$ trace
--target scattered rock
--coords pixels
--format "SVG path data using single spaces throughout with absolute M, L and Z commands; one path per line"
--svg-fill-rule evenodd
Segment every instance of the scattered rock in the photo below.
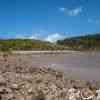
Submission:
M 10 64 L 8 64 L 8 58 L 7 60 L 4 64 L 5 65 L 0 66 L 0 100 L 100 100 L 100 82 L 94 82 L 92 83 L 84 81 L 78 80 L 74 80 L 66 79 L 62 72 L 58 72 L 49 68 L 41 67 L 35 67 L 26 65 L 26 62 L 23 62 L 23 60 L 14 61 Z M 5 57 L 7 58 L 9 57 Z M 8 66 L 5 66 L 6 65 Z
M 3 78 L 1 74 L 0 76 L 0 86 L 6 86 L 7 85 L 6 81 L 4 77 Z
M 11 89 L 14 90 L 19 90 L 19 88 L 17 84 L 12 83 L 11 85 Z

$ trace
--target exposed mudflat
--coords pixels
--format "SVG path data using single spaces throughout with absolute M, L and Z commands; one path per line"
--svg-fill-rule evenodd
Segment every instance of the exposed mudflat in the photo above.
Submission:
M 67 77 L 74 78 L 89 80 L 100 80 L 100 53 L 98 52 L 68 52 L 64 54 L 27 54 L 25 55 L 21 54 L 17 57 L 23 59 L 28 63 L 32 65 L 38 65 L 43 66 L 41 65 L 53 68 L 57 70 L 63 71 L 66 74 L 71 75 Z

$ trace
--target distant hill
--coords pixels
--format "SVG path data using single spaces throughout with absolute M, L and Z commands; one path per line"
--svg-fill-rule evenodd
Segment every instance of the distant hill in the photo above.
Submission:
M 70 49 L 81 50 L 100 50 L 100 34 L 98 33 L 99 34 L 89 35 L 81 36 L 69 38 L 67 38 L 63 40 L 59 40 L 58 39 L 57 44 L 62 45 L 63 45 L 70 48 Z

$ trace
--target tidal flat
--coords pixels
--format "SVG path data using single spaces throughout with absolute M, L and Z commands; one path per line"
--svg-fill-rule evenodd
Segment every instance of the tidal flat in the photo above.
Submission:
M 27 54 L 22 54 L 24 53 L 18 54 L 18 53 L 14 56 L 16 56 L 15 59 L 20 59 L 18 58 L 22 59 L 30 65 L 37 66 L 44 66 L 48 67 L 61 71 L 66 74 L 67 74 L 71 75 L 68 77 L 76 78 L 80 78 L 80 79 L 92 81 L 93 80 L 100 80 L 100 52 L 80 52 L 68 51 L 65 53 L 54 53 L 52 54 L 46 53 L 47 54 L 43 53 L 34 53 L 34 52 Z
M 78 53 L 74 52 L 69 53 L 69 52 L 65 54 L 10 54 L 6 53 L 6 54 L 1 53 L 0 56 L 0 99 L 3 100 L 66 100 L 99 100 L 100 98 L 100 78 L 99 80 L 100 72 L 99 62 L 100 54 L 98 53 L 91 52 L 85 53 L 87 52 Z

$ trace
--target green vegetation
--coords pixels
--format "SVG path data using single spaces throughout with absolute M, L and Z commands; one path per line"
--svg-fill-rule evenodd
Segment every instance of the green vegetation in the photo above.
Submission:
M 0 40 L 0 51 L 4 51 L 19 50 L 55 50 L 63 48 L 59 46 L 58 46 L 55 44 L 54 44 L 47 42 L 38 40 L 26 39 L 10 39 L 6 40 Z
M 58 40 L 57 43 L 52 43 L 38 40 L 28 39 L 12 39 L 4 40 L 0 40 L 0 51 L 4 51 L 5 53 L 5 51 L 18 50 L 27 50 L 25 51 L 30 50 L 30 51 L 33 50 L 69 50 L 67 49 L 76 50 L 100 50 L 100 34 L 96 34 L 94 35 L 90 35 L 75 37 L 69 38 L 62 40 Z
M 89 35 L 76 37 L 68 38 L 63 40 L 59 40 L 58 39 L 57 44 L 65 46 L 71 48 L 69 49 L 80 50 L 100 50 L 100 34 L 97 34 L 93 35 Z

